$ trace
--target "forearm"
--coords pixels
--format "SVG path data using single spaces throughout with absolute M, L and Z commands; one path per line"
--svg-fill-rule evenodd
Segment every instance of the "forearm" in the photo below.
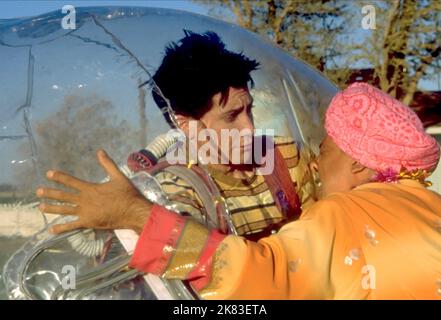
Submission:
M 145 199 L 140 199 L 131 204 L 132 209 L 128 210 L 130 214 L 126 221 L 127 226 L 126 229 L 130 229 L 135 231 L 139 235 L 142 231 L 147 222 L 153 206 L 154 205 Z
M 335 249 L 335 213 L 330 203 L 324 202 L 298 220 L 287 224 L 275 235 L 262 239 L 257 242 L 248 241 L 242 237 L 222 234 L 215 230 L 209 230 L 191 218 L 180 216 L 157 205 L 153 205 L 151 214 L 140 236 L 130 265 L 139 270 L 172 279 L 188 280 L 203 299 L 314 299 L 331 298 L 333 294 L 332 284 L 329 280 L 333 257 L 330 253 Z
M 249 296 L 271 298 L 274 293 L 270 289 L 268 292 L 254 289 L 256 282 L 262 284 L 258 279 L 265 279 L 263 283 L 269 282 L 266 287 L 275 288 L 272 283 L 274 271 L 274 261 L 281 262 L 279 258 L 274 257 L 271 246 L 248 241 L 241 237 L 231 235 L 227 236 L 216 230 L 209 230 L 191 218 L 180 216 L 158 205 L 153 205 L 150 216 L 139 238 L 130 266 L 144 272 L 153 274 L 170 279 L 188 280 L 192 286 L 202 298 L 207 299 L 245 298 Z M 251 257 L 253 272 L 249 269 L 250 265 L 248 261 Z M 245 287 L 246 291 L 238 289 L 239 285 Z M 281 267 L 287 263 L 280 263 Z M 262 257 L 256 260 L 255 256 Z M 281 274 L 287 274 L 283 270 Z M 254 277 L 248 277 L 252 273 Z M 279 254 L 281 250 L 276 250 Z
M 215 230 L 209 230 L 189 217 L 180 216 L 158 205 L 152 205 L 151 213 L 141 233 L 131 262 L 131 266 L 145 272 L 151 273 L 174 279 L 189 279 L 187 280 L 199 279 L 210 276 L 210 272 L 212 261 L 212 257 L 219 244 L 226 236 Z

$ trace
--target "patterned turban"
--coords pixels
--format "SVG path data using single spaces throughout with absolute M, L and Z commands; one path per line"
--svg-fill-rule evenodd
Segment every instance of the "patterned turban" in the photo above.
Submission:
M 325 126 L 327 133 L 337 145 L 347 154 L 365 166 L 380 172 L 391 172 L 399 173 L 405 170 L 409 172 L 420 169 L 429 172 L 435 169 L 440 157 L 440 148 L 436 140 L 425 132 L 423 125 L 416 114 L 407 106 L 371 85 L 364 83 L 354 83 L 344 90 L 338 93 L 332 100 L 326 113 Z

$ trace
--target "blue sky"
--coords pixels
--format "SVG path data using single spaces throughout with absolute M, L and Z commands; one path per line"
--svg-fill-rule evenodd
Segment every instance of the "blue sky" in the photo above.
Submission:
M 2 0 L 0 3 L 0 19 L 3 19 L 36 15 L 55 10 L 60 10 L 63 5 L 69 4 L 77 7 L 84 6 L 104 6 L 109 5 L 138 6 L 144 6 L 168 8 L 178 9 L 203 14 L 207 14 L 208 8 L 193 1 L 185 0 L 152 0 L 148 1 L 144 0 L 134 1 L 114 1 L 100 0 L 90 1 L 86 0 L 80 1 L 49 0 L 45 1 L 38 0 L 16 1 L 6 1 Z

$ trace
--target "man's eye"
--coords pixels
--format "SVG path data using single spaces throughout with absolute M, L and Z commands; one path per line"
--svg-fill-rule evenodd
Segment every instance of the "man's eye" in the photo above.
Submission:
M 228 113 L 225 118 L 228 121 L 234 121 L 240 112 L 230 112 L 232 113 Z

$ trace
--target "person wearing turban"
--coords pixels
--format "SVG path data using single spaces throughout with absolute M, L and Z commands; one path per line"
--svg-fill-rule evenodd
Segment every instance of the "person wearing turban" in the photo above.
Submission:
M 320 147 L 320 155 L 312 166 L 318 172 L 321 182 L 321 199 L 304 211 L 299 219 L 283 226 L 277 233 L 254 242 L 243 237 L 223 234 L 216 230 L 209 230 L 189 217 L 180 216 L 158 205 L 153 204 L 135 212 L 132 224 L 127 226 L 139 231 L 140 235 L 131 263 L 131 267 L 167 278 L 187 280 L 203 299 L 441 299 L 441 195 L 427 189 L 429 175 L 437 166 L 440 156 L 440 148 L 436 140 L 425 133 L 422 123 L 411 109 L 379 90 L 365 83 L 355 83 L 336 95 L 331 102 L 325 116 L 326 135 Z M 106 155 L 102 154 L 102 163 L 116 178 L 118 169 Z

